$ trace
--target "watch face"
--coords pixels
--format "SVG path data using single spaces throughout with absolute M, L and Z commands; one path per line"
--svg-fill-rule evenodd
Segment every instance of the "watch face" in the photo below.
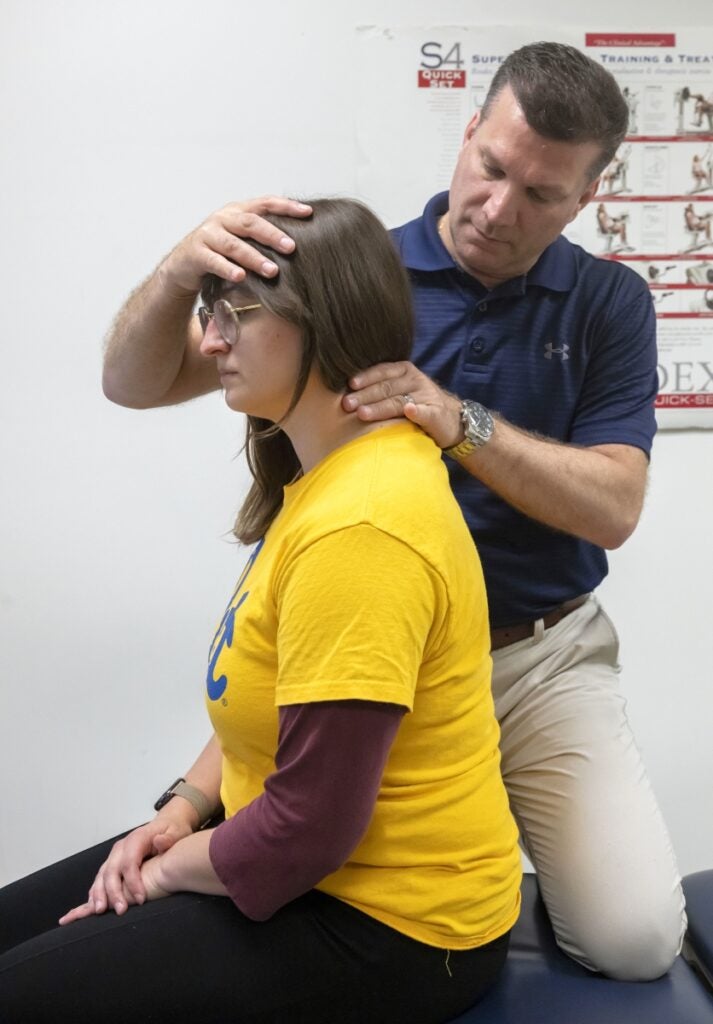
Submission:
M 479 408 L 471 405 L 467 409 L 466 413 L 467 425 L 468 428 L 476 433 L 480 432 L 479 431 L 481 420 Z
M 178 778 L 159 798 L 154 805 L 154 810 L 158 811 L 170 801 L 173 797 L 175 787 L 180 783 L 186 781 L 182 778 Z
M 463 403 L 463 418 L 466 437 L 476 445 L 482 445 L 490 438 L 493 428 L 493 422 L 490 413 L 479 403 L 467 401 Z

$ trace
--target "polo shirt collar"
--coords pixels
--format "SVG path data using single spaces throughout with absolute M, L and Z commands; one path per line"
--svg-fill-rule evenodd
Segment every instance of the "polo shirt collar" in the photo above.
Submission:
M 433 197 L 425 206 L 422 217 L 410 222 L 405 226 L 401 239 L 401 253 L 403 262 L 407 269 L 423 271 L 453 270 L 457 266 L 443 243 L 438 231 L 438 220 L 448 209 L 448 192 L 442 192 Z
M 424 209 L 422 217 L 407 224 L 401 237 L 401 256 L 407 269 L 419 271 L 438 271 L 459 269 L 441 240 L 438 230 L 438 220 L 448 209 L 448 192 L 441 192 L 428 201 Z M 574 287 L 576 279 L 576 268 L 575 257 L 571 244 L 561 235 L 542 254 L 528 273 L 507 281 L 493 289 L 493 295 L 505 295 L 524 294 L 527 286 L 536 285 L 555 291 L 566 292 Z

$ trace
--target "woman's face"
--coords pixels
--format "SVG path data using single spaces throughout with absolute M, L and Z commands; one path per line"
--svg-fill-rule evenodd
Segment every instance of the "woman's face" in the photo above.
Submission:
M 214 319 L 210 320 L 201 344 L 201 353 L 206 357 L 215 359 L 226 403 L 232 410 L 277 422 L 284 416 L 291 402 L 300 368 L 303 350 L 301 332 L 295 325 L 278 317 L 262 307 L 239 313 L 240 330 L 237 342 L 231 347 L 221 336 Z M 248 298 L 238 290 L 228 289 L 222 294 L 232 307 L 251 305 L 255 300 Z

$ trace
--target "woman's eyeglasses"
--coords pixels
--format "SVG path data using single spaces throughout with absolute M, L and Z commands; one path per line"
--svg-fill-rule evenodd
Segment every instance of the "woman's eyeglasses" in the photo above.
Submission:
M 202 331 L 205 335 L 210 320 L 214 317 L 216 325 L 221 336 L 228 345 L 233 346 L 238 341 L 241 326 L 239 317 L 240 313 L 260 308 L 262 304 L 253 304 L 240 307 L 231 307 L 228 301 L 224 299 L 218 299 L 214 304 L 212 312 L 205 306 L 201 306 L 198 310 L 198 316 Z

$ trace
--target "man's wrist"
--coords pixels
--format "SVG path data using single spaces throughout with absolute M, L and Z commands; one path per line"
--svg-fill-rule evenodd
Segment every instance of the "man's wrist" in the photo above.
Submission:
M 453 448 L 463 441 L 465 437 L 463 421 L 461 417 L 462 399 L 452 393 L 446 392 L 448 400 L 448 405 L 449 411 L 453 424 L 452 440 L 445 444 L 440 445 L 443 451 Z
M 202 279 L 197 279 L 194 286 L 179 283 L 166 265 L 172 256 L 173 250 L 158 265 L 153 273 L 152 278 L 161 297 L 164 301 L 172 303 L 183 302 L 188 306 L 192 308 L 201 289 Z
M 456 460 L 464 459 L 480 448 L 487 444 L 492 436 L 494 428 L 493 417 L 489 411 L 479 403 L 471 400 L 464 400 L 460 403 L 459 414 L 462 426 L 460 440 L 443 449 L 445 455 Z

